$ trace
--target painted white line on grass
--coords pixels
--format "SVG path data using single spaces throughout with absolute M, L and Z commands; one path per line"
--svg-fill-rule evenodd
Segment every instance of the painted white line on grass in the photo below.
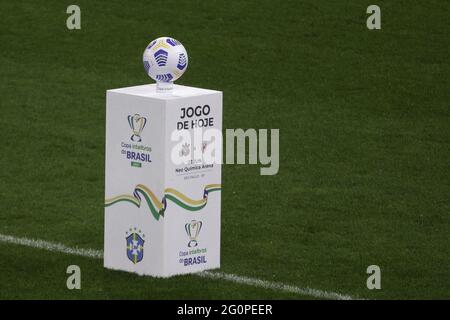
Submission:
M 338 293 L 319 290 L 306 287 L 303 288 L 299 287 L 276 282 L 269 281 L 253 278 L 220 272 L 203 271 L 203 272 L 195 274 L 196 275 L 207 278 L 225 280 L 233 282 L 240 284 L 245 284 L 251 286 L 274 290 L 303 295 L 317 298 L 335 300 L 353 300 L 353 297 L 347 295 L 343 295 Z
M 53 252 L 58 252 L 67 254 L 99 259 L 103 258 L 103 252 L 100 250 L 89 249 L 71 248 L 59 243 L 55 243 L 42 240 L 38 240 L 25 238 L 20 238 L 8 235 L 0 234 L 0 242 L 10 243 L 13 244 L 25 246 L 42 249 Z
M 354 299 L 353 297 L 333 292 L 325 291 L 304 287 L 305 288 L 290 285 L 237 275 L 220 272 L 206 271 L 194 274 L 200 277 L 212 279 L 224 280 L 240 284 L 278 291 L 297 294 L 307 296 L 324 299 L 339 300 L 350 300 Z M 57 252 L 66 254 L 98 259 L 103 259 L 103 251 L 101 250 L 76 248 L 69 247 L 62 244 L 36 239 L 31 239 L 20 237 L 16 237 L 8 235 L 0 234 L 0 242 L 7 243 L 41 249 L 53 252 Z

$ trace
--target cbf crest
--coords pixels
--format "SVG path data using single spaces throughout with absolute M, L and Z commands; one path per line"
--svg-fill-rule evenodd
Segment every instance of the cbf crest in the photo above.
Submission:
M 140 142 L 142 141 L 141 134 L 147 122 L 146 118 L 138 114 L 133 114 L 135 115 L 129 115 L 128 117 L 128 121 L 129 125 L 133 132 L 133 134 L 130 139 L 135 142 Z
M 135 264 L 139 263 L 143 259 L 144 253 L 144 247 L 145 239 L 144 241 L 145 235 L 141 231 L 136 228 L 132 229 L 130 228 L 126 233 L 126 251 L 128 259 Z

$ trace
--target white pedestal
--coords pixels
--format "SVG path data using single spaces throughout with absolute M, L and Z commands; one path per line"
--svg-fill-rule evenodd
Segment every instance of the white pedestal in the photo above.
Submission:
M 220 164 L 205 166 L 201 163 L 175 164 L 172 160 L 172 153 L 178 142 L 171 139 L 173 133 L 180 130 L 182 126 L 190 133 L 200 123 L 205 125 L 204 129 L 212 127 L 221 130 L 222 120 L 222 92 L 175 85 L 172 94 L 156 93 L 156 85 L 143 85 L 134 87 L 107 90 L 106 117 L 105 206 L 105 224 L 104 267 L 111 269 L 122 270 L 140 274 L 162 277 L 195 272 L 220 267 L 220 232 L 221 168 Z M 192 152 L 192 146 L 183 150 Z M 189 108 L 188 115 L 183 116 Z

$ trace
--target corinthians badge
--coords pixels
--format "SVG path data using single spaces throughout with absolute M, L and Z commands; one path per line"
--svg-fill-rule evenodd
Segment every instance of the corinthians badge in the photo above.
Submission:
M 197 239 L 200 232 L 202 226 L 202 222 L 200 221 L 193 220 L 189 223 L 185 223 L 185 228 L 186 232 L 189 237 L 190 241 L 188 243 L 188 247 L 196 247 L 198 244 Z
M 147 120 L 146 118 L 141 116 L 138 114 L 134 114 L 133 116 L 129 115 L 128 118 L 128 122 L 133 132 L 133 134 L 130 139 L 135 142 L 140 142 L 142 141 L 141 136 L 140 136 L 146 124 Z

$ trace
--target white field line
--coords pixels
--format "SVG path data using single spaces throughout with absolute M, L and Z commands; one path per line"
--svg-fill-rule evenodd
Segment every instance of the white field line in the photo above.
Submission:
M 286 284 L 231 274 L 220 272 L 203 271 L 194 275 L 205 278 L 223 280 L 245 285 L 278 291 L 297 294 L 316 298 L 336 300 L 350 300 L 355 299 L 348 295 L 314 289 L 307 287 L 304 288 Z M 66 254 L 98 259 L 103 259 L 103 251 L 101 250 L 76 248 L 69 247 L 62 244 L 35 239 L 31 239 L 20 237 L 16 237 L 8 235 L 0 234 L 0 242 L 24 246 L 41 249 L 53 252 L 57 252 Z
M 221 272 L 217 272 L 203 271 L 203 272 L 195 274 L 201 277 L 231 281 L 239 284 L 243 284 L 251 286 L 280 291 L 302 295 L 307 296 L 324 299 L 337 300 L 353 300 L 354 298 L 348 295 L 339 294 L 334 292 L 324 291 L 307 287 L 302 288 L 297 286 L 289 285 L 277 282 L 268 281 L 264 280 L 231 274 Z
M 65 254 L 81 256 L 91 258 L 95 258 L 99 259 L 103 258 L 103 252 L 100 250 L 89 249 L 71 248 L 59 243 L 55 243 L 42 240 L 38 240 L 25 238 L 21 238 L 8 235 L 0 234 L 0 242 L 8 243 L 30 247 L 47 250 L 47 251 L 65 253 Z

